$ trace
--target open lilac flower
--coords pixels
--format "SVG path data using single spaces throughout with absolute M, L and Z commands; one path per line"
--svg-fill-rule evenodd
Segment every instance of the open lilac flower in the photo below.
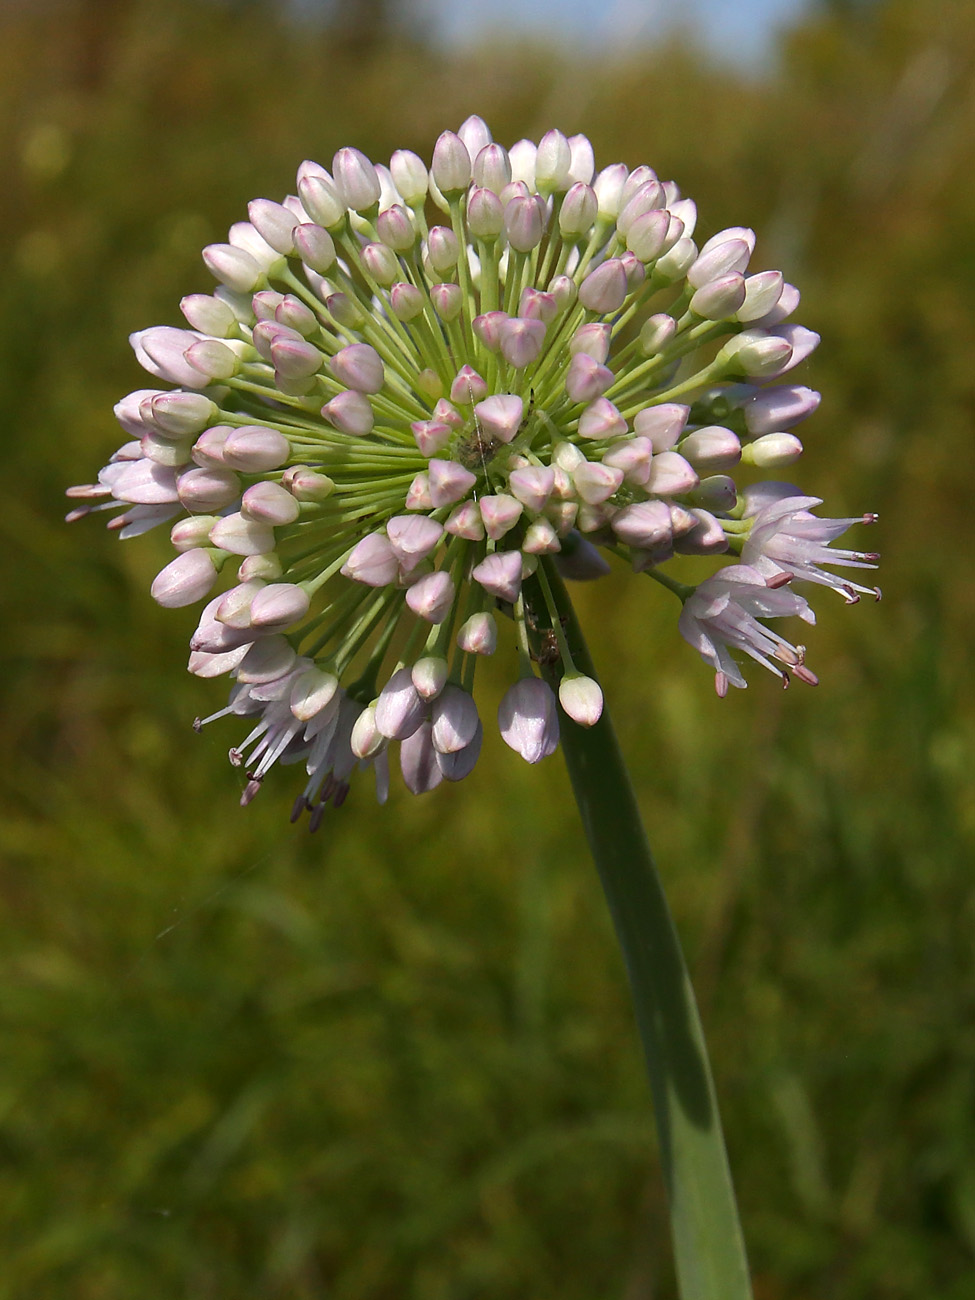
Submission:
M 182 299 L 186 328 L 155 326 L 131 336 L 136 356 L 155 384 L 124 397 L 115 410 L 127 440 L 92 484 L 69 490 L 80 503 L 68 518 L 106 509 L 123 539 L 168 521 L 176 554 L 151 585 L 154 599 L 171 609 L 207 600 L 190 643 L 190 672 L 235 679 L 225 714 L 248 717 L 254 727 L 230 755 L 246 771 L 245 804 L 275 763 L 302 763 L 308 776 L 294 815 L 342 802 L 356 767 L 373 767 L 384 799 L 390 750 L 397 746 L 405 783 L 417 793 L 470 773 L 484 733 L 472 695 L 478 660 L 496 649 L 499 623 L 513 622 L 519 671 L 498 712 L 503 740 L 532 763 L 558 744 L 559 706 L 576 724 L 592 726 L 603 708 L 599 685 L 576 670 L 556 612 L 552 576 L 593 577 L 607 571 L 606 551 L 665 583 L 686 601 L 679 629 L 717 671 L 719 688 L 745 685 L 735 654 L 811 681 L 800 651 L 765 626 L 765 618 L 812 615 L 803 599 L 781 587 L 790 578 L 834 585 L 850 599 L 866 588 L 835 578 L 821 565 L 872 567 L 875 557 L 828 547 L 855 520 L 822 521 L 808 511 L 816 498 L 741 490 L 728 471 L 777 470 L 802 454 L 795 427 L 818 406 L 818 393 L 781 380 L 817 345 L 817 335 L 788 321 L 800 298 L 778 271 L 749 272 L 754 232 L 734 227 L 695 244 L 696 205 L 646 166 L 595 168 L 590 142 L 554 131 L 506 150 L 474 117 L 436 141 L 431 165 L 402 149 L 379 166 L 351 147 L 338 151 L 330 169 L 305 161 L 283 203 L 257 198 L 227 238 L 202 254 L 219 287 Z M 663 574 L 668 561 L 730 552 L 745 560 L 693 590 Z M 559 697 L 536 673 L 535 662 L 560 665 Z

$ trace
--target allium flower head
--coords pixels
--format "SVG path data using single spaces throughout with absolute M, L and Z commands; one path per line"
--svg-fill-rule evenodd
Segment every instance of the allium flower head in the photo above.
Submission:
M 68 492 L 81 503 L 68 518 L 114 508 L 109 526 L 125 539 L 168 521 L 176 555 L 151 584 L 156 601 L 173 609 L 207 600 L 190 641 L 190 672 L 235 679 L 224 714 L 248 717 L 253 727 L 230 757 L 245 770 L 245 804 L 276 762 L 302 763 L 307 778 L 294 815 L 342 802 L 354 769 L 370 765 L 385 798 L 389 754 L 396 746 L 406 786 L 418 793 L 469 774 L 484 734 L 472 696 L 477 663 L 500 645 L 499 624 L 513 627 L 517 672 L 498 709 L 501 736 L 530 763 L 554 751 L 561 707 L 576 725 L 594 725 L 603 706 L 599 685 L 576 670 L 556 611 L 551 576 L 599 577 L 610 552 L 665 583 L 686 601 L 679 630 L 716 670 L 719 690 L 745 685 L 736 654 L 812 682 L 802 654 L 763 621 L 789 614 L 812 620 L 806 601 L 783 586 L 793 579 L 834 585 L 850 600 L 866 588 L 833 577 L 822 565 L 871 566 L 877 557 L 827 548 L 855 520 L 820 520 L 798 489 L 739 487 L 728 471 L 754 472 L 793 464 L 803 449 L 793 430 L 819 403 L 818 393 L 780 380 L 817 345 L 817 335 L 787 321 L 799 297 L 778 271 L 749 272 L 755 234 L 737 227 L 695 244 L 695 205 L 646 166 L 596 169 L 589 141 L 554 131 L 506 149 L 473 117 L 435 142 L 430 170 L 416 154 L 398 150 L 384 167 L 352 147 L 339 150 L 329 168 L 305 161 L 283 203 L 261 198 L 203 258 L 218 287 L 182 299 L 186 327 L 157 326 L 132 335 L 132 347 L 154 384 L 122 399 L 115 411 L 127 439 L 93 483 Z M 663 575 L 662 566 L 683 556 L 729 553 L 744 559 L 693 589 Z M 558 698 L 532 663 L 560 667 Z

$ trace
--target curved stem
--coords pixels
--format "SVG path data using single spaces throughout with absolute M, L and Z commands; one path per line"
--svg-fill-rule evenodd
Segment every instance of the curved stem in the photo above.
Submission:
M 746 1256 L 702 1028 L 681 947 L 642 823 L 636 797 L 607 711 L 590 730 L 563 717 L 561 742 L 585 832 L 603 884 L 628 973 L 652 1091 L 663 1171 L 668 1191 L 679 1293 L 683 1300 L 751 1300 Z M 567 592 L 553 565 L 546 571 L 576 666 L 592 677 L 596 676 Z M 543 665 L 543 672 L 555 690 L 558 686 L 559 665 Z

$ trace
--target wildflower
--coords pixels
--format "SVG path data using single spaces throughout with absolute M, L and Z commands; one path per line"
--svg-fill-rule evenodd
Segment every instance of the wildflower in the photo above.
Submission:
M 576 668 L 555 610 L 554 574 L 589 580 L 608 572 L 607 551 L 681 595 L 680 631 L 715 669 L 719 693 L 745 684 L 736 654 L 811 682 L 802 651 L 766 626 L 766 619 L 814 616 L 790 580 L 830 584 L 851 601 L 868 588 L 836 578 L 822 565 L 873 566 L 876 557 L 828 545 L 856 520 L 822 520 L 809 511 L 820 502 L 784 485 L 738 487 L 728 470 L 753 472 L 794 462 L 803 449 L 793 429 L 817 408 L 819 395 L 802 385 L 774 383 L 813 350 L 819 337 L 788 320 L 800 298 L 778 271 L 748 271 L 756 237 L 743 227 L 724 230 L 697 247 L 695 205 L 647 167 L 595 169 L 590 142 L 553 131 L 505 150 L 477 117 L 437 140 L 430 164 L 402 149 L 379 167 L 356 149 L 340 149 L 330 168 L 302 162 L 293 196 L 252 201 L 247 216 L 202 255 L 218 287 L 182 299 L 186 328 L 159 325 L 131 336 L 136 357 L 158 386 L 136 390 L 115 407 L 126 440 L 92 484 L 68 490 L 78 504 L 68 518 L 113 509 L 109 526 L 127 538 L 169 521 L 176 554 L 152 583 L 152 596 L 167 608 L 206 601 L 190 643 L 190 672 L 234 679 L 228 705 L 210 717 L 250 717 L 253 728 L 230 756 L 246 773 L 242 803 L 251 801 L 274 764 L 301 763 L 307 778 L 294 810 L 317 826 L 327 804 L 341 804 L 357 768 L 373 768 L 380 800 L 386 797 L 391 750 L 414 793 L 466 777 L 478 759 L 484 731 L 473 696 L 477 663 L 499 644 L 499 607 L 513 621 L 519 668 L 497 711 L 501 736 L 530 763 L 557 747 L 560 708 L 573 725 L 594 726 L 603 708 L 600 686 Z M 662 573 L 679 556 L 726 554 L 743 560 L 690 589 Z M 556 670 L 557 694 L 537 673 Z

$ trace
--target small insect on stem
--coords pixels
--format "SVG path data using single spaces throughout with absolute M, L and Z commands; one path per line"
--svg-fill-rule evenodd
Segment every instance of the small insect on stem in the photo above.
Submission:
M 531 650 L 532 658 L 543 667 L 551 666 L 559 662 L 561 658 L 559 638 L 554 626 L 541 624 L 532 605 L 526 601 L 524 608 L 526 625 L 530 633 Z M 565 618 L 560 621 L 564 629 Z

